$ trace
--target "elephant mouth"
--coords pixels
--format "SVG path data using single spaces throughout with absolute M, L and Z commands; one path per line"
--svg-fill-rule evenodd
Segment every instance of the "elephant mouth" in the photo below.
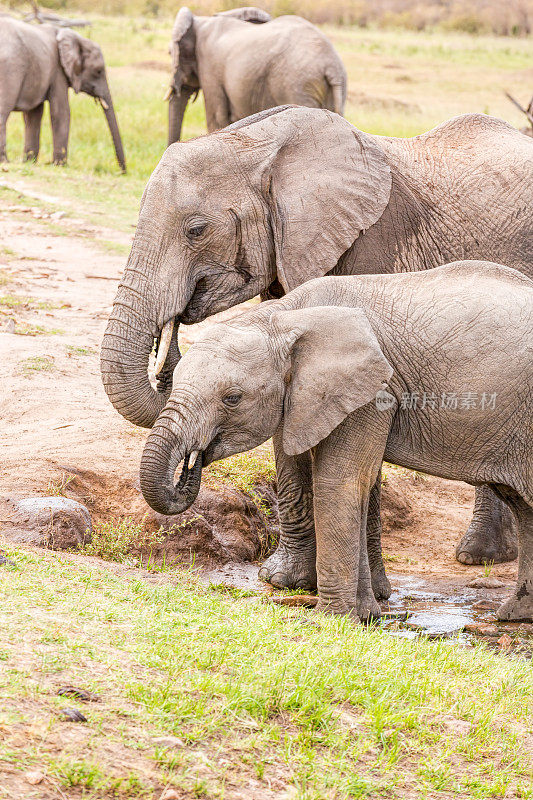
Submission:
M 184 459 L 180 476 L 178 481 L 174 488 L 174 492 L 175 496 L 180 498 L 187 503 L 186 507 L 190 506 L 196 498 L 200 489 L 204 455 L 202 451 L 193 451 L 186 454 Z

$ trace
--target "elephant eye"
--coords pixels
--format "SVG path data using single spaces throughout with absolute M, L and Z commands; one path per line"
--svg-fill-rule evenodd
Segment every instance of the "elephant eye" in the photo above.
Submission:
M 223 400 L 224 405 L 229 408 L 233 408 L 237 406 L 240 402 L 242 398 L 242 394 L 238 393 L 226 396 Z
M 207 227 L 207 223 L 196 223 L 192 225 L 187 229 L 187 236 L 191 241 L 198 239 L 203 233 Z

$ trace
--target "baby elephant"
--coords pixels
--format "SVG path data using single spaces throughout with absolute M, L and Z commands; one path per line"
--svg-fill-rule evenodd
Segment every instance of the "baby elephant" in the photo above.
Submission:
M 173 393 L 148 437 L 141 464 L 141 485 L 146 501 L 164 515 L 180 513 L 194 501 L 199 489 L 202 465 L 260 445 L 279 429 L 287 455 L 311 452 L 317 550 L 316 565 L 320 609 L 361 618 L 380 614 L 375 598 L 384 572 L 376 542 L 366 542 L 370 493 L 379 493 L 378 476 L 382 461 L 475 485 L 490 485 L 513 510 L 519 526 L 519 565 L 516 592 L 497 612 L 501 620 L 533 620 L 533 281 L 512 269 L 484 261 L 463 261 L 416 273 L 321 278 L 309 281 L 280 299 L 263 304 L 228 323 L 215 325 L 191 348 L 175 368 Z M 185 460 L 179 483 L 174 487 L 174 474 L 180 460 Z M 293 486 L 290 491 L 296 499 L 306 487 Z M 369 521 L 368 530 L 380 528 Z

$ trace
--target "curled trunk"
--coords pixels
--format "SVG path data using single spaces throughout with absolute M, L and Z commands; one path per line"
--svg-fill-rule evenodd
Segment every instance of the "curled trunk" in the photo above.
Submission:
M 110 93 L 109 92 L 99 98 L 102 106 L 111 135 L 117 160 L 122 172 L 126 172 L 126 164 L 124 152 L 120 133 L 113 104 Z
M 164 411 L 149 436 L 142 455 L 140 470 L 140 485 L 145 500 L 155 511 L 167 515 L 177 514 L 187 509 L 195 500 L 200 490 L 203 453 L 189 453 L 185 444 L 179 440 L 174 431 L 174 424 L 170 411 Z M 183 459 L 183 467 L 178 484 L 174 484 L 174 476 L 177 466 Z
M 191 96 L 196 90 L 185 87 L 181 87 L 179 93 L 174 90 L 171 95 L 169 101 L 169 119 L 168 146 L 180 140 L 184 115 L 187 104 Z
M 135 310 L 138 306 L 138 293 L 123 285 L 119 289 L 105 333 L 101 350 L 101 372 L 105 391 L 116 410 L 132 423 L 144 427 L 152 427 L 163 409 L 171 392 L 173 371 L 180 358 L 178 343 L 178 325 L 174 325 L 173 334 L 165 364 L 158 377 L 157 390 L 152 387 L 148 374 L 149 359 L 154 343 L 152 315 Z

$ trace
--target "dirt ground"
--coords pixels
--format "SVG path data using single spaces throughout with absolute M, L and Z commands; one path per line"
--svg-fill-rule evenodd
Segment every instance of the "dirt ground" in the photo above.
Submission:
M 0 519 L 6 532 L 11 511 L 5 500 L 51 493 L 50 483 L 57 485 L 66 471 L 81 474 L 79 500 L 91 501 L 117 515 L 144 508 L 138 486 L 138 466 L 147 432 L 126 422 L 112 408 L 102 388 L 99 371 L 99 347 L 121 271 L 127 258 L 103 243 L 115 242 L 123 251 L 130 241 L 129 235 L 93 226 L 81 220 L 65 219 L 20 204 L 0 207 L 0 326 L 2 377 L 0 389 L 0 442 L 2 457 L 0 464 Z M 484 571 L 482 567 L 465 567 L 454 560 L 455 545 L 467 526 L 473 504 L 473 489 L 469 486 L 392 469 L 384 489 L 384 547 L 391 571 L 453 580 L 463 584 Z M 493 567 L 492 574 L 510 583 L 516 575 L 516 562 Z M 184 336 L 192 342 L 199 326 L 190 326 Z

